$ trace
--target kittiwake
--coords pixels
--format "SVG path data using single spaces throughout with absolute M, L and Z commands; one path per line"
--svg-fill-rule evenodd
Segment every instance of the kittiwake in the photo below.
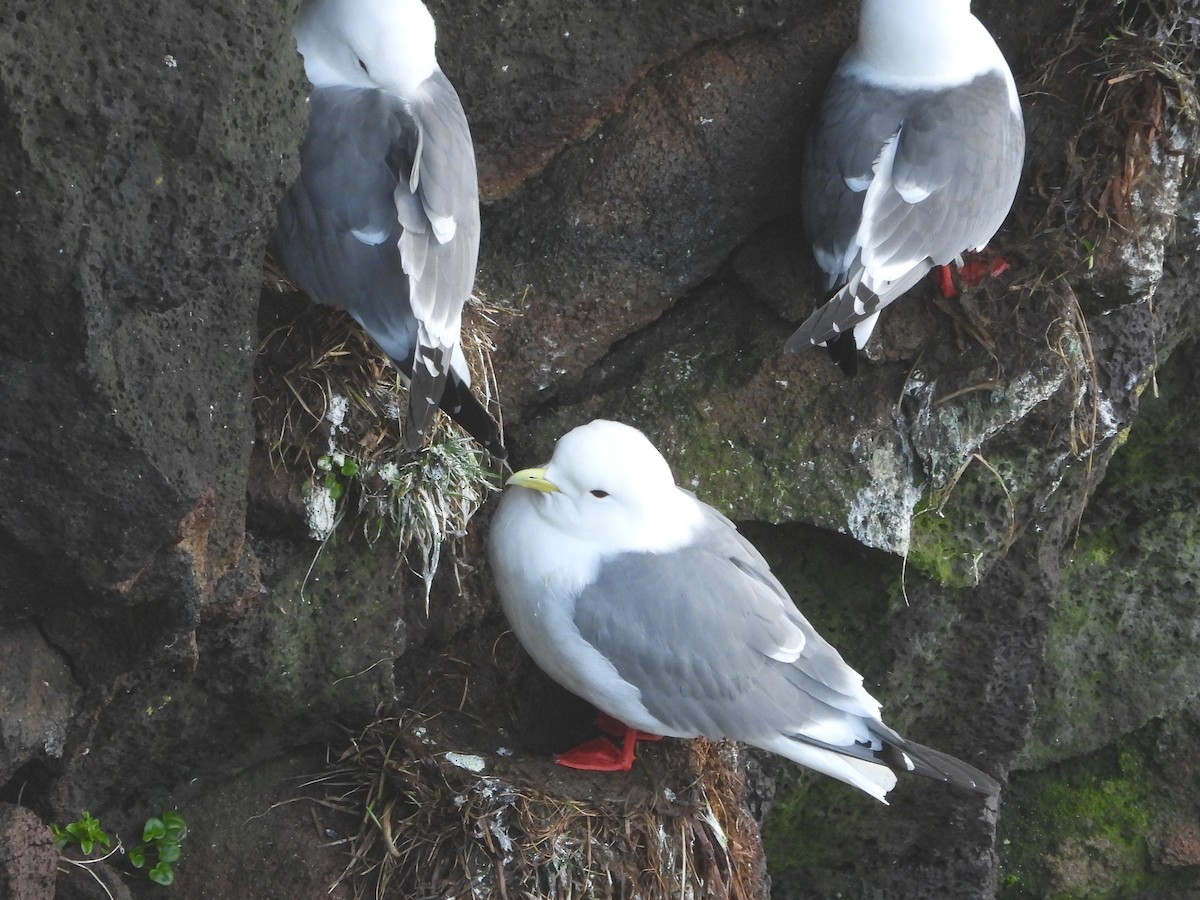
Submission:
M 808 139 L 802 171 L 802 217 L 816 260 L 835 294 L 801 325 L 784 345 L 789 352 L 827 344 L 842 367 L 852 373 L 857 351 L 865 346 L 881 310 L 914 286 L 932 267 L 957 261 L 965 251 L 982 249 L 1001 226 L 1014 201 L 1024 157 L 1025 137 L 1018 92 L 1009 66 L 988 30 L 970 11 L 970 0 L 863 0 L 857 43 L 844 54 L 828 87 Z
M 512 474 L 489 535 L 489 556 L 504 611 L 520 643 L 551 678 L 625 725 L 622 749 L 601 738 L 558 757 L 564 765 L 604 771 L 627 770 L 632 764 L 635 739 L 646 736 L 733 738 L 783 756 L 848 783 L 881 800 L 896 783 L 896 771 L 907 771 L 991 795 L 1000 789 L 994 778 L 951 756 L 904 739 L 880 719 L 880 704 L 863 688 L 863 680 L 801 615 L 762 557 L 725 516 L 676 485 L 666 460 L 640 431 L 620 423 L 598 419 L 561 437 L 548 465 Z
M 421 0 L 303 0 L 293 31 L 313 90 L 309 97 L 309 127 L 300 152 L 300 173 L 281 202 L 271 250 L 292 279 L 315 301 L 345 310 L 355 318 L 410 381 L 404 444 L 409 451 L 421 448 L 436 407 L 440 406 L 495 456 L 505 456 L 497 424 L 470 389 L 470 373 L 460 345 L 461 313 L 474 285 L 480 235 L 478 184 L 472 138 L 459 96 L 436 62 L 434 21 Z

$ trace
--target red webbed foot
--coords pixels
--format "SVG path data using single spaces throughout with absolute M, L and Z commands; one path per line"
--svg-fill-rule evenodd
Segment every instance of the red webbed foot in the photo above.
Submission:
M 959 269 L 959 275 L 962 283 L 969 287 L 976 287 L 987 278 L 1000 276 L 1010 268 L 1009 262 L 1001 256 L 985 251 L 971 253 Z
M 601 730 L 620 739 L 620 747 L 605 738 L 597 738 L 555 756 L 555 762 L 566 767 L 588 771 L 617 772 L 629 771 L 633 764 L 637 740 L 661 740 L 661 736 L 637 731 L 628 727 L 614 718 L 603 713 L 598 713 L 596 723 Z
M 959 291 L 954 279 L 954 273 L 952 267 L 948 265 L 936 265 L 934 268 L 935 283 L 940 294 L 947 299 L 953 299 L 959 296 Z
M 633 752 L 635 741 L 626 742 L 627 746 L 619 748 L 611 741 L 605 738 L 596 738 L 553 757 L 557 764 L 567 767 L 586 771 L 617 772 L 629 771 L 632 767 L 634 756 Z
M 957 280 L 953 267 L 949 265 L 939 265 L 934 267 L 935 283 L 940 294 L 947 299 L 954 299 L 960 295 L 959 285 L 969 288 L 976 288 L 988 277 L 998 277 L 1008 271 L 1010 264 L 1005 258 L 985 249 L 980 251 L 970 251 L 964 254 L 964 261 L 957 268 Z

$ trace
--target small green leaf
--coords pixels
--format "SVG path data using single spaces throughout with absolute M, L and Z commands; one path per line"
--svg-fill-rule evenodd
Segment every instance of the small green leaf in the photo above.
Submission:
M 142 840 L 145 842 L 151 842 L 163 837 L 166 833 L 166 826 L 162 819 L 156 817 L 152 817 L 147 819 L 144 827 Z
M 81 852 L 86 856 L 91 854 L 95 843 L 90 839 L 85 837 L 79 840 Z
M 145 855 L 144 848 L 139 846 L 129 850 L 127 857 L 131 865 L 140 870 L 145 864 Z
M 174 880 L 174 875 L 171 866 L 165 862 L 160 862 L 148 871 L 149 878 L 162 886 L 170 885 Z
M 350 457 L 347 457 L 341 467 L 342 474 L 346 476 L 351 477 L 358 473 L 360 467 L 358 462 L 354 459 Z
M 157 848 L 158 858 L 160 862 L 172 863 L 177 862 L 181 854 L 181 849 L 178 843 L 164 838 L 157 843 Z
M 336 482 L 327 485 L 331 499 L 335 501 L 339 500 L 343 495 L 345 491 L 345 487 L 342 483 Z
M 181 841 L 187 833 L 187 825 L 182 815 L 174 811 L 169 811 L 164 813 L 162 817 L 167 829 L 167 836 L 177 842 Z

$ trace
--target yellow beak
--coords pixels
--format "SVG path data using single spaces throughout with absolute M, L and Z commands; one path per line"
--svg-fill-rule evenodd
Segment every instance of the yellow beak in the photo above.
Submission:
M 516 472 L 506 481 L 506 485 L 515 485 L 547 493 L 560 492 L 560 488 L 546 478 L 546 468 L 528 468 Z

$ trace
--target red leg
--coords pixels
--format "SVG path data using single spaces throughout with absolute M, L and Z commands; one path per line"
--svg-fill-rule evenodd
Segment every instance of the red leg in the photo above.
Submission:
M 612 737 L 623 739 L 625 735 L 630 729 L 623 723 L 608 714 L 598 710 L 594 724 L 604 733 Z M 635 736 L 637 741 L 658 741 L 662 739 L 662 735 L 638 731 Z
M 590 771 L 629 771 L 633 764 L 637 740 L 660 740 L 661 736 L 644 733 L 629 728 L 615 719 L 603 713 L 598 713 L 597 724 L 603 730 L 622 740 L 620 748 L 607 738 L 597 738 L 555 756 L 555 762 L 566 767 Z
M 939 291 L 944 298 L 951 299 L 955 298 L 959 295 L 959 291 L 954 283 L 953 272 L 951 266 L 947 265 L 938 265 L 934 267 L 936 283 Z

